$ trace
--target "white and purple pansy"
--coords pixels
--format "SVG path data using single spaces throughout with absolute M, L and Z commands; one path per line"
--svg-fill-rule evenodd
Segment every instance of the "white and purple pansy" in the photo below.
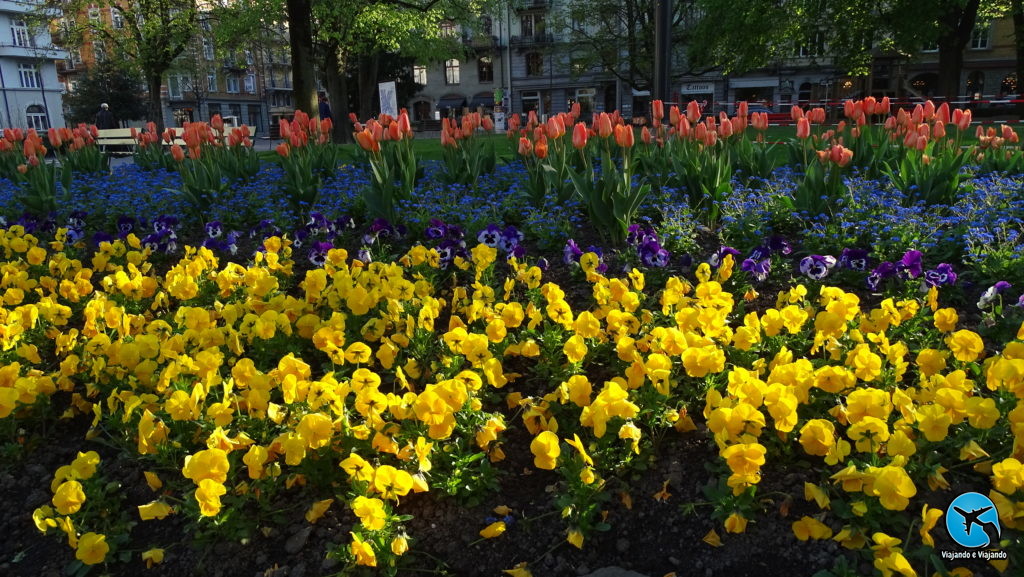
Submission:
M 923 278 L 923 282 L 928 286 L 942 286 L 955 284 L 958 277 L 951 264 L 945 263 L 941 263 L 934 269 L 925 271 Z
M 809 255 L 800 260 L 799 269 L 802 274 L 814 280 L 819 280 L 826 277 L 837 262 L 836 258 L 830 255 Z
M 977 304 L 978 309 L 984 309 L 991 305 L 995 300 L 997 296 L 1004 292 L 1012 286 L 1008 281 L 999 281 L 987 289 L 981 296 Z

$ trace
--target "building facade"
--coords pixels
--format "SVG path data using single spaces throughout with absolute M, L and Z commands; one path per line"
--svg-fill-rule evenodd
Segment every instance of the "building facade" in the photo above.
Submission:
M 514 113 L 536 112 L 541 118 L 566 111 L 578 101 L 585 118 L 591 112 L 618 110 L 626 117 L 647 115 L 650 100 L 649 91 L 629 85 L 607 69 L 582 67 L 573 57 L 574 46 L 568 30 L 555 30 L 555 22 L 567 23 L 564 0 L 522 0 L 508 4 L 502 11 L 484 16 L 480 28 L 488 31 L 486 41 L 466 36 L 469 57 L 452 58 L 442 63 L 418 63 L 413 72 L 418 82 L 426 86 L 405 104 L 416 119 L 426 120 L 478 109 L 490 112 L 495 101 L 490 93 L 498 93 L 505 110 Z M 769 66 L 740 75 L 724 75 L 714 70 L 697 76 L 677 73 L 671 83 L 670 101 L 683 105 L 695 99 L 707 113 L 734 112 L 737 101 L 744 101 L 784 114 L 794 105 L 837 107 L 844 99 L 880 96 L 911 102 L 935 96 L 938 83 L 938 47 L 910 56 L 876 51 L 868 75 L 852 77 L 836 66 L 830 54 L 827 35 L 822 33 Z M 977 26 L 965 51 L 958 101 L 984 113 L 988 106 L 996 110 L 1000 102 L 1023 92 L 1015 75 L 1016 58 L 1012 19 L 1007 17 Z M 672 58 L 685 59 L 686 46 L 678 46 Z
M 48 30 L 44 27 L 32 26 L 27 16 L 36 7 L 30 2 L 18 2 L 7 0 L 0 0 L 0 127 L 33 128 L 42 131 L 52 127 L 61 127 L 65 125 L 61 99 L 64 86 L 58 82 L 56 60 L 66 58 L 66 53 L 54 47 Z

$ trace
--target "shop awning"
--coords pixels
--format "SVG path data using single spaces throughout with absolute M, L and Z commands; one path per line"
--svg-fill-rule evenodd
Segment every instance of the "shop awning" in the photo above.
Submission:
M 480 94 L 473 96 L 469 103 L 469 109 L 474 110 L 481 107 L 486 108 L 493 108 L 494 104 L 494 98 L 493 94 Z
M 446 96 L 438 100 L 437 109 L 463 108 L 467 102 L 465 98 L 461 96 Z

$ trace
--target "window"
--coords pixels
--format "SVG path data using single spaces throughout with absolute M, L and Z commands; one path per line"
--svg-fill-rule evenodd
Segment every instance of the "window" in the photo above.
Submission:
M 42 85 L 40 74 L 36 66 L 31 64 L 20 64 L 18 65 L 21 87 L 26 88 L 38 88 Z
M 170 75 L 168 78 L 168 96 L 172 99 L 182 99 L 184 88 L 184 83 L 182 77 L 175 75 Z
M 226 92 L 234 94 L 235 93 L 240 93 L 239 80 L 238 76 L 231 75 L 227 77 L 226 82 Z
M 532 52 L 525 55 L 526 67 L 526 76 L 543 76 L 543 55 L 538 52 Z
M 481 56 L 478 60 L 478 81 L 482 83 L 487 82 L 493 82 L 493 64 L 491 56 Z
M 937 42 L 930 41 L 922 45 L 921 52 L 930 53 L 938 52 L 939 48 Z
M 209 18 L 204 16 L 205 17 L 200 17 L 200 24 L 203 31 L 209 32 L 213 29 Z
M 253 52 L 250 50 L 245 50 L 244 53 L 245 60 L 246 64 L 250 66 L 254 64 L 254 59 Z
M 455 37 L 457 32 L 456 27 L 454 23 L 450 21 L 440 23 L 440 33 L 442 37 Z
M 99 62 L 104 62 L 107 58 L 107 54 L 106 50 L 105 45 L 102 41 L 95 41 L 93 44 L 93 55 L 95 60 Z
M 810 38 L 808 43 L 799 46 L 797 52 L 798 57 L 805 58 L 810 58 L 820 56 L 825 53 L 825 33 L 818 31 Z
M 594 108 L 594 104 L 597 92 L 595 88 L 580 88 L 576 90 L 576 100 L 580 105 L 581 114 L 588 115 L 592 113 Z
M 415 65 L 413 68 L 413 78 L 415 83 L 422 85 L 427 85 L 427 67 L 423 65 Z
M 1001 84 L 1001 90 L 1000 90 L 1002 94 L 1017 94 L 1017 86 L 1018 82 L 1016 73 L 1012 73 L 1006 76 L 1005 76 Z
M 111 22 L 114 29 L 124 29 L 124 19 L 120 9 L 115 7 L 111 9 Z
M 244 85 L 246 93 L 252 94 L 256 94 L 256 78 L 255 74 L 249 74 L 245 77 L 245 81 Z
M 456 59 L 450 59 L 445 61 L 445 76 L 446 84 L 451 85 L 458 85 L 460 82 L 460 62 Z
M 83 62 L 80 49 L 69 49 L 69 60 L 70 68 L 74 69 L 80 67 Z
M 970 50 L 984 50 L 990 48 L 990 26 L 986 25 L 977 27 L 973 30 L 969 45 Z
M 88 10 L 88 17 L 91 21 L 98 22 L 100 19 L 100 9 L 97 7 L 90 7 Z
M 217 75 L 214 71 L 208 74 L 207 79 L 207 92 L 218 92 L 218 86 Z
M 521 15 L 521 36 L 525 38 L 533 38 L 538 39 L 544 35 L 545 31 L 545 19 L 544 14 L 538 13 L 529 13 Z
M 203 39 L 203 52 L 205 60 L 214 60 L 215 54 L 213 42 L 209 39 Z
M 531 111 L 533 111 L 540 113 L 540 99 L 539 92 L 535 91 L 530 91 L 521 93 L 522 111 L 525 115 Z
M 26 123 L 28 128 L 33 128 L 39 131 L 45 131 L 49 129 L 49 122 L 47 117 L 46 110 L 42 105 L 29 105 L 26 110 Z
M 492 21 L 491 17 L 487 16 L 482 16 L 480 22 L 481 30 L 484 35 L 492 35 Z
M 27 23 L 23 20 L 11 20 L 12 42 L 14 46 L 27 47 L 32 46 L 32 38 L 27 27 Z

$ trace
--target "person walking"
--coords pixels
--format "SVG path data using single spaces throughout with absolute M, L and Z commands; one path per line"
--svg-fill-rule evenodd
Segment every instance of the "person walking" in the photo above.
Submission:
M 117 128 L 117 122 L 113 115 L 110 111 L 108 103 L 102 103 L 99 111 L 96 116 L 95 124 L 98 129 L 110 129 Z

